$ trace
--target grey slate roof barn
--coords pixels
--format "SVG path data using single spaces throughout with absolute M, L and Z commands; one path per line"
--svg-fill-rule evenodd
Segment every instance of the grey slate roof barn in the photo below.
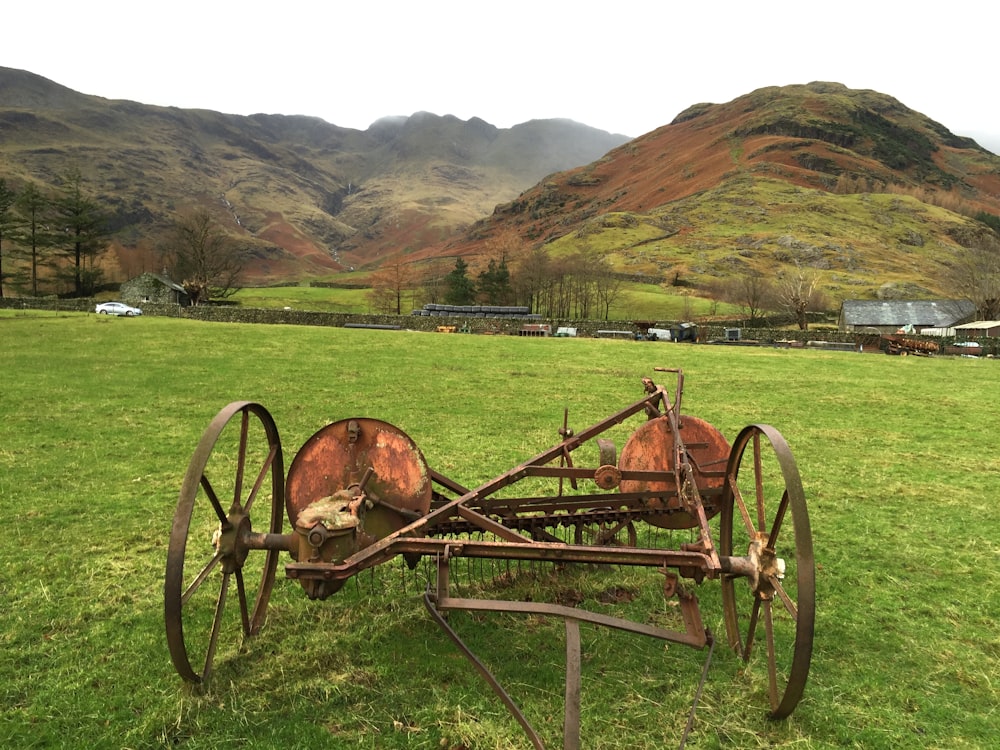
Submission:
M 132 304 L 175 304 L 183 306 L 190 306 L 190 298 L 184 288 L 164 275 L 146 272 L 121 284 L 120 293 L 122 300 Z
M 892 333 L 905 328 L 918 333 L 925 328 L 947 328 L 972 319 L 975 312 L 975 304 L 965 300 L 846 300 L 842 304 L 839 321 L 839 330 L 850 332 L 869 332 Z

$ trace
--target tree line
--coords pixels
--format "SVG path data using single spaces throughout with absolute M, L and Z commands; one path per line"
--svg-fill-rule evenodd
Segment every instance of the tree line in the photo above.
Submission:
M 63 286 L 69 286 L 75 296 L 87 296 L 93 293 L 100 281 L 102 272 L 96 263 L 97 258 L 106 251 L 109 237 L 107 212 L 84 188 L 82 176 L 78 170 L 72 170 L 58 179 L 55 191 L 45 192 L 31 181 L 18 191 L 8 185 L 6 179 L 0 177 L 0 298 L 6 285 L 32 296 L 38 296 L 45 280 L 41 272 L 52 268 L 56 280 Z
M 93 296 L 104 282 L 104 272 L 99 262 L 110 246 L 113 213 L 88 192 L 79 169 L 72 169 L 57 179 L 54 189 L 41 188 L 33 182 L 27 182 L 18 190 L 0 176 L 0 299 L 6 287 L 26 296 L 36 296 L 56 290 L 77 297 Z M 249 253 L 204 208 L 179 213 L 165 234 L 158 253 L 164 270 L 184 287 L 193 304 L 229 296 L 239 288 L 239 279 Z
M 372 274 L 369 301 L 375 311 L 392 314 L 407 314 L 406 300 L 413 309 L 428 303 L 468 305 L 524 306 L 531 312 L 553 319 L 608 319 L 611 309 L 622 293 L 624 282 L 613 270 L 605 257 L 581 252 L 555 257 L 543 247 L 526 249 L 515 235 L 510 234 L 493 241 L 486 249 L 487 264 L 476 273 L 464 258 L 458 257 L 450 271 L 442 275 L 440 266 L 422 272 L 401 260 L 386 265 Z
M 372 275 L 369 299 L 374 311 L 393 314 L 407 314 L 406 301 L 415 309 L 428 302 L 455 305 L 519 305 L 550 319 L 609 319 L 611 309 L 624 293 L 622 276 L 614 272 L 606 258 L 581 252 L 554 258 L 544 247 L 526 249 L 506 243 L 475 273 L 465 259 L 458 257 L 453 268 L 445 274 L 440 267 L 421 273 L 413 266 L 400 261 L 387 265 Z M 768 276 L 752 271 L 705 284 L 700 291 L 703 296 L 738 307 L 749 322 L 762 319 L 769 313 L 779 312 L 792 318 L 801 330 L 807 330 L 811 314 L 830 311 L 831 301 L 822 290 L 820 275 L 796 263 L 790 263 L 787 268 Z M 977 320 L 1000 320 L 1000 239 L 986 222 L 979 230 L 971 229 L 956 237 L 959 246 L 952 258 L 942 254 L 943 273 L 937 282 L 957 299 L 967 299 L 975 305 Z
M 428 302 L 458 305 L 517 305 L 550 319 L 606 319 L 623 294 L 624 278 L 614 272 L 606 256 L 581 251 L 554 257 L 544 246 L 529 249 L 513 231 L 494 237 L 484 248 L 485 265 L 475 270 L 460 256 L 449 271 L 438 265 L 423 271 L 402 261 L 387 264 L 371 275 L 370 305 L 378 312 L 404 314 Z M 92 296 L 104 281 L 99 259 L 109 249 L 112 213 L 88 191 L 79 170 L 71 169 L 56 180 L 54 188 L 44 189 L 29 181 L 17 190 L 0 176 L 0 298 L 7 287 L 23 295 L 38 296 L 54 287 L 78 297 Z M 193 304 L 226 297 L 235 292 L 250 251 L 203 207 L 179 213 L 162 235 L 158 256 L 165 271 L 185 288 Z M 959 252 L 942 260 L 944 271 L 938 282 L 954 296 L 974 302 L 979 320 L 1000 319 L 1000 218 L 981 213 L 977 224 L 955 234 Z M 820 289 L 818 276 L 794 264 L 770 278 L 750 272 L 705 286 L 704 295 L 738 306 L 751 321 L 770 311 L 784 311 L 806 329 L 809 313 L 825 311 L 830 304 Z

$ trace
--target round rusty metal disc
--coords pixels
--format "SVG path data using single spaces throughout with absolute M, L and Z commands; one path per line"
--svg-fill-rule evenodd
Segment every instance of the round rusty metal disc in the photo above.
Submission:
M 373 472 L 364 490 L 369 497 L 395 507 L 423 515 L 429 511 L 432 494 L 432 486 L 426 461 L 414 442 L 401 430 L 385 422 L 368 418 L 355 418 L 335 422 L 316 432 L 301 448 L 290 466 L 286 482 L 285 501 L 289 519 L 294 526 L 300 513 L 313 502 L 360 483 L 369 467 Z M 377 538 L 381 538 L 408 524 L 402 515 L 378 503 L 365 516 L 365 532 Z
M 707 489 L 720 490 L 724 483 L 724 472 L 730 449 L 725 437 L 710 423 L 693 416 L 682 416 L 680 424 L 680 435 L 694 468 L 695 482 L 700 492 Z M 664 416 L 646 422 L 631 435 L 623 448 L 618 467 L 623 471 L 674 471 L 674 440 L 668 417 Z M 645 518 L 647 522 L 662 528 L 679 529 L 697 526 L 697 520 L 682 509 L 674 481 L 622 480 L 618 489 L 623 493 L 665 490 L 670 493 L 662 498 L 653 498 L 647 501 L 650 507 L 662 507 L 672 512 Z M 706 513 L 709 518 L 719 511 L 718 502 L 705 502 Z

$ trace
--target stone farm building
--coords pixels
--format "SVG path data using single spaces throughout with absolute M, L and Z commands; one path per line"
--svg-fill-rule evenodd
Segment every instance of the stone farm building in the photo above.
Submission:
M 900 330 L 917 333 L 927 328 L 946 329 L 973 319 L 976 307 L 972 302 L 964 300 L 846 300 L 842 304 L 838 326 L 840 331 L 862 333 L 894 333 Z
M 146 272 L 121 284 L 120 293 L 122 300 L 130 304 L 140 305 L 145 303 L 164 304 L 176 304 L 182 306 L 190 306 L 190 298 L 184 288 L 164 275 Z

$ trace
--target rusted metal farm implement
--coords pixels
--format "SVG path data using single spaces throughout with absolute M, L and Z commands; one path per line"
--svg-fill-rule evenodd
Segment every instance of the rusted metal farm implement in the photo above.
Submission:
M 930 356 L 938 353 L 939 345 L 935 342 L 909 337 L 899 334 L 882 334 L 882 347 L 887 354 L 904 356 L 912 354 L 918 356 Z
M 211 672 L 232 593 L 240 638 L 256 634 L 263 623 L 281 552 L 290 554 L 285 576 L 298 581 L 310 598 L 325 599 L 360 572 L 401 556 L 412 568 L 423 561 L 429 572 L 424 602 L 430 614 L 492 687 L 538 749 L 542 740 L 504 689 L 459 637 L 444 615 L 451 610 L 516 613 L 563 618 L 566 625 L 565 748 L 579 747 L 581 657 L 579 622 L 608 627 L 707 650 L 701 680 L 705 682 L 714 642 L 688 582 L 719 581 L 727 640 L 743 660 L 765 671 L 770 713 L 775 719 L 789 716 L 803 695 L 811 658 L 815 607 L 812 541 L 802 484 L 788 444 L 774 427 L 756 423 L 741 430 L 732 445 L 709 423 L 681 412 L 683 373 L 659 368 L 676 378 L 672 399 L 667 387 L 643 377 L 643 398 L 578 433 L 563 422 L 558 444 L 472 489 L 430 468 L 419 449 L 401 429 L 372 418 L 353 418 L 335 422 L 317 431 L 296 454 L 285 476 L 279 433 L 267 409 L 254 402 L 234 402 L 223 409 L 206 429 L 186 471 L 171 531 L 165 579 L 166 634 L 173 665 L 186 681 L 201 683 Z M 676 629 L 558 603 L 456 596 L 451 565 L 462 558 L 591 565 L 611 576 L 616 566 L 641 566 L 661 572 L 663 594 L 680 612 Z M 686 530 L 688 541 L 676 549 L 639 545 L 637 529 Z M 645 417 L 618 451 L 606 433 L 635 416 Z M 553 487 L 548 494 L 519 495 L 518 486 L 527 480 Z M 572 458 L 584 445 L 597 458 L 587 467 Z M 286 514 L 292 531 L 283 531 Z

